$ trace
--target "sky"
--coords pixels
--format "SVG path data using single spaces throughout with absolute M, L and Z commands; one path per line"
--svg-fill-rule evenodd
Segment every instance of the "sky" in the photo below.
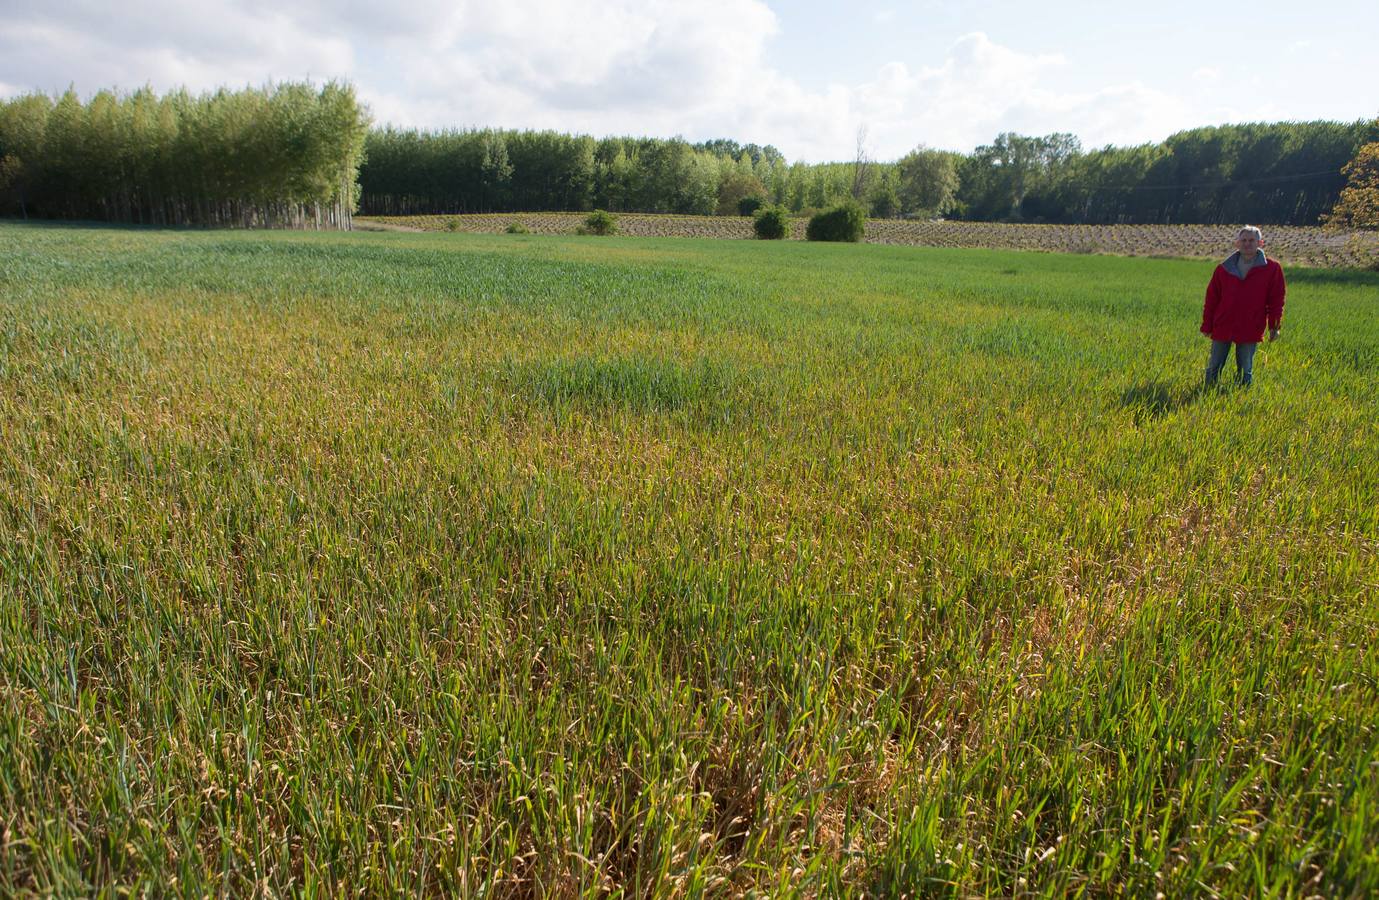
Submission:
M 0 0 L 0 98 L 41 91 L 188 87 L 195 91 L 307 79 L 351 81 L 378 124 L 426 128 L 495 127 L 704 140 L 717 137 L 777 146 L 790 161 L 850 160 L 861 144 L 872 159 L 893 160 L 919 145 L 966 152 L 1007 130 L 1029 135 L 1071 131 L 1087 148 L 1158 141 L 1183 128 L 1235 122 L 1379 117 L 1379 18 L 1368 1 L 1220 4 L 1159 0 L 1137 3 L 854 0 L 844 3 L 767 0 L 389 0 Z

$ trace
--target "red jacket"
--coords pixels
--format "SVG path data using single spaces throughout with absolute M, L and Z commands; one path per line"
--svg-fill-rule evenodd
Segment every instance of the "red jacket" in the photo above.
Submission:
M 1271 329 L 1280 328 L 1286 289 L 1282 267 L 1277 261 L 1266 258 L 1264 264 L 1251 267 L 1243 280 L 1227 267 L 1239 258 L 1235 254 L 1216 268 L 1206 291 L 1201 331 L 1216 340 L 1240 343 L 1256 343 L 1262 341 L 1266 326 Z

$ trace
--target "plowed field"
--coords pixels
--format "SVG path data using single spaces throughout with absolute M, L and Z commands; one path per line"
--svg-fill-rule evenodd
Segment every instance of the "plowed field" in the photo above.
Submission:
M 1029 250 L 1066 253 L 1096 253 L 1134 256 L 1215 257 L 1228 252 L 1233 235 L 1231 226 L 1203 225 L 1045 225 L 940 221 L 869 220 L 865 242 L 893 245 Z M 1317 227 L 1263 226 L 1267 252 L 1288 264 L 1334 267 L 1369 267 L 1379 264 L 1379 233 L 1336 233 Z M 502 233 L 510 224 L 519 223 L 536 235 L 572 234 L 585 218 L 583 213 L 515 213 L 362 218 L 355 220 L 367 227 L 372 224 L 403 230 Z M 619 233 L 632 236 L 699 237 L 748 240 L 754 236 L 750 218 L 640 214 L 618 214 Z M 793 238 L 804 240 L 805 220 L 793 220 Z

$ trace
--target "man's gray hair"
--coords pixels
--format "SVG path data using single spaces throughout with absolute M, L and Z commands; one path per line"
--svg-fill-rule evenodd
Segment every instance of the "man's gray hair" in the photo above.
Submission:
M 1257 240 L 1262 241 L 1262 232 L 1257 226 L 1249 225 L 1245 225 L 1240 228 L 1237 233 L 1237 238 L 1245 234 L 1252 234 Z

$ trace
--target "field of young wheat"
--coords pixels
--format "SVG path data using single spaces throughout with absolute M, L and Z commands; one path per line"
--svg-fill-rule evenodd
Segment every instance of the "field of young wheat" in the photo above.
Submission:
M 1379 889 L 1379 325 L 1379 273 L 1293 268 L 1282 340 L 1260 347 L 1253 387 L 1199 391 L 1207 346 L 1197 329 L 1209 262 L 949 249 L 736 241 L 433 234 L 214 233 L 0 225 L 0 894 L 451 893 L 474 895 L 910 894 L 1367 895 Z

